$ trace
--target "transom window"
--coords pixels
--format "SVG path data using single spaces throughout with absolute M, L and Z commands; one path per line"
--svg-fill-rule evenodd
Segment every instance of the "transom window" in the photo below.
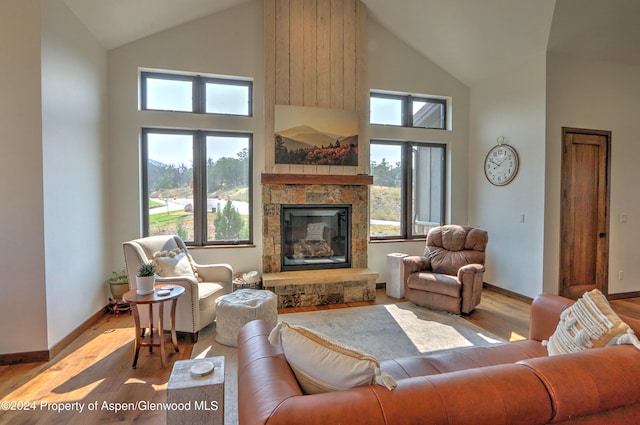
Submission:
M 423 96 L 394 94 L 371 92 L 370 97 L 370 124 L 425 128 L 434 129 L 446 129 L 446 100 L 442 99 Z
M 445 203 L 445 167 L 446 149 L 444 144 L 404 141 L 372 140 L 370 146 L 371 172 L 373 176 L 370 199 L 370 235 L 372 239 L 407 239 L 424 237 L 430 228 L 443 224 Z
M 141 109 L 180 112 L 203 113 L 246 116 L 252 116 L 252 81 L 239 79 L 207 77 L 198 75 L 189 75 L 149 72 L 141 72 Z

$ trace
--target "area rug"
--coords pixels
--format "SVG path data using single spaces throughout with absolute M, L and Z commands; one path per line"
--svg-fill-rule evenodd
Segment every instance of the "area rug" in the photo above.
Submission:
M 474 346 L 487 346 L 505 342 L 502 339 L 470 323 L 457 315 L 422 308 L 408 302 L 388 305 L 377 305 L 299 313 L 279 314 L 279 321 L 304 326 L 326 335 L 337 341 L 374 356 L 379 360 L 422 355 L 455 348 Z M 202 358 L 216 356 L 225 356 L 225 394 L 224 407 L 225 423 L 233 424 L 237 423 L 237 349 L 219 344 L 215 341 L 215 325 L 211 325 L 201 331 L 198 343 L 193 347 L 192 358 Z

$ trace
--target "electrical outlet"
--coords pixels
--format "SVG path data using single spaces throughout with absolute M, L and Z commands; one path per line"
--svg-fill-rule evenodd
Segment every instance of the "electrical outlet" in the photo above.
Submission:
M 624 273 L 621 269 L 619 272 L 618 278 L 621 282 L 622 281 L 624 276 Z

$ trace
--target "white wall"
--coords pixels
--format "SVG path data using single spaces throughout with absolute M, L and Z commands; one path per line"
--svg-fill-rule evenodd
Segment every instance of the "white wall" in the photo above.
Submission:
M 640 68 L 612 63 L 583 60 L 560 54 L 549 53 L 547 57 L 547 84 L 546 173 L 544 267 L 545 291 L 558 293 L 560 214 L 561 127 L 568 127 L 607 130 L 612 132 L 611 157 L 609 253 L 609 294 L 640 291 L 640 269 L 635 267 L 640 259 L 637 248 L 640 237 L 640 199 L 638 195 L 638 183 L 640 179 L 640 167 L 636 164 L 640 154 L 639 134 L 640 129 Z M 620 214 L 626 214 L 629 220 L 624 224 L 619 221 Z M 618 279 L 618 271 L 624 271 L 623 281 Z
M 109 275 L 109 239 L 107 230 L 106 165 L 105 151 L 107 114 L 106 105 L 106 85 L 107 53 L 63 3 L 42 0 L 42 135 L 47 309 L 48 343 L 49 349 L 90 317 L 103 308 L 109 298 L 106 280 Z
M 110 128 L 109 147 L 110 169 L 109 196 L 112 230 L 112 267 L 116 269 L 124 266 L 122 242 L 142 236 L 141 224 L 140 129 L 146 126 L 211 130 L 235 130 L 252 132 L 254 148 L 253 169 L 254 183 L 254 248 L 195 248 L 190 250 L 195 260 L 202 263 L 221 262 L 231 264 L 237 271 L 261 270 L 262 233 L 260 176 L 264 169 L 263 100 L 264 82 L 262 1 L 251 1 L 204 18 L 154 35 L 113 50 L 109 51 L 109 104 Z M 145 68 L 247 77 L 254 79 L 254 116 L 250 118 L 143 111 L 138 110 L 138 73 L 140 68 Z
M 484 280 L 494 285 L 532 298 L 542 291 L 544 208 L 545 112 L 545 58 L 543 54 L 529 62 L 474 84 L 471 91 L 469 207 L 470 223 L 489 231 L 489 240 Z M 514 180 L 509 185 L 498 187 L 493 185 L 485 178 L 483 166 L 486 155 L 490 148 L 496 145 L 498 136 L 504 136 L 519 154 L 520 168 Z M 524 222 L 519 221 L 524 213 Z
M 452 97 L 452 126 L 450 131 L 408 128 L 402 129 L 393 127 L 369 125 L 368 137 L 391 140 L 406 140 L 445 143 L 447 151 L 447 190 L 446 223 L 468 224 L 467 208 L 469 115 L 469 90 L 466 86 L 393 35 L 370 18 L 368 24 L 368 73 L 369 85 L 371 89 Z M 389 278 L 386 272 L 386 257 L 388 253 L 399 252 L 415 255 L 423 255 L 426 242 L 422 240 L 410 242 L 375 242 L 369 244 L 369 267 L 380 274 L 378 282 L 386 282 Z
M 0 233 L 2 240 L 0 251 L 1 286 L 3 294 L 0 298 L 0 354 L 47 350 L 47 326 L 46 322 L 43 202 L 43 185 L 41 141 L 40 62 L 40 13 L 38 0 L 9 0 L 0 2 L 0 66 L 2 77 L 0 81 L 0 127 L 2 131 L 2 147 L 0 157 L 0 197 L 2 204 L 0 211 Z
M 103 195 L 106 189 L 103 150 L 106 131 L 106 53 L 62 3 L 43 0 L 14 0 L 0 3 L 0 58 L 4 77 L 0 81 L 0 124 L 5 140 L 0 158 L 0 195 L 3 200 L 1 231 L 3 237 L 1 267 L 3 271 L 3 288 L 8 295 L 0 298 L 0 354 L 44 351 L 51 348 L 92 315 L 103 308 L 107 299 L 108 246 L 106 209 Z

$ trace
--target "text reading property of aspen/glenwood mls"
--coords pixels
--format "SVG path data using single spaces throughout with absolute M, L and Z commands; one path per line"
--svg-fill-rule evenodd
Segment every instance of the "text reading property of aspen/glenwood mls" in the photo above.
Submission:
M 37 401 L 16 401 L 4 400 L 0 402 L 0 411 L 37 411 L 70 412 L 82 413 L 86 411 L 111 411 L 115 413 L 126 411 L 216 411 L 220 408 L 218 401 L 198 400 L 179 403 L 175 403 L 163 402 L 159 403 L 143 400 L 132 402 L 109 402 L 105 401 L 83 402 L 48 402 L 43 400 Z

